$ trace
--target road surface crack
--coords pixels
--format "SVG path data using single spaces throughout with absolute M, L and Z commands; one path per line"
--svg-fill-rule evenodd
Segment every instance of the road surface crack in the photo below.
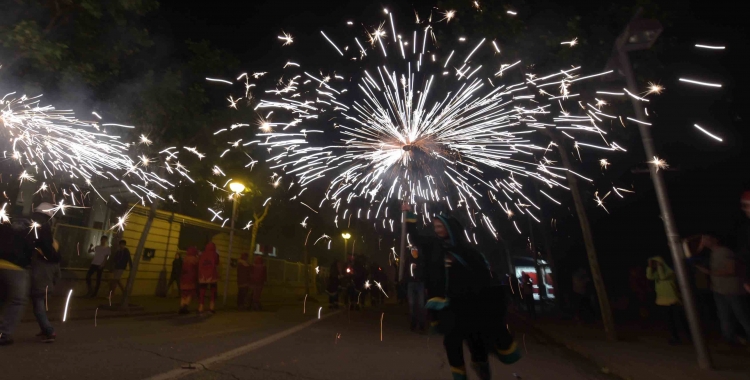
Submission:
M 242 380 L 233 374 L 212 369 L 199 362 L 195 362 L 174 357 L 157 352 L 136 347 L 130 346 L 126 346 L 126 348 L 147 353 L 163 358 L 168 359 L 182 363 L 185 363 L 189 365 L 201 365 L 202 369 L 208 372 L 218 373 L 217 374 L 229 376 L 237 380 Z

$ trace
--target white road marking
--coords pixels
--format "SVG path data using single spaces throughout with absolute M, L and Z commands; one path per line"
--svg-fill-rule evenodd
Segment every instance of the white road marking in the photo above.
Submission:
M 319 321 L 341 312 L 337 311 L 322 316 L 320 319 L 313 319 L 249 344 L 234 349 L 199 361 L 192 364 L 195 369 L 187 369 L 179 368 L 157 375 L 148 378 L 145 380 L 168 380 L 181 378 L 193 374 L 218 363 L 230 360 L 275 342 L 302 330 Z

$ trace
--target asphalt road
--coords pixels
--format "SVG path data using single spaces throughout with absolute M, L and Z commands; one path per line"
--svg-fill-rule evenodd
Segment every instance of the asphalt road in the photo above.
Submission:
M 223 312 L 209 318 L 169 315 L 150 317 L 98 320 L 96 327 L 93 320 L 58 323 L 58 341 L 52 344 L 39 344 L 33 336 L 39 329 L 34 323 L 23 323 L 16 334 L 16 345 L 0 348 L 0 370 L 3 378 L 24 379 L 155 379 L 164 380 L 178 378 L 194 380 L 215 379 L 263 379 L 276 380 L 299 379 L 371 379 L 376 380 L 419 379 L 451 379 L 440 337 L 414 334 L 408 330 L 404 308 L 389 304 L 382 311 L 372 309 L 360 312 L 341 312 L 329 315 L 324 310 L 321 321 L 317 319 L 318 305 L 309 303 L 303 315 L 301 302 L 299 306 L 261 312 Z M 548 342 L 511 320 L 511 327 L 525 352 L 525 357 L 517 364 L 505 366 L 495 360 L 492 365 L 494 379 L 610 379 L 591 364 L 565 349 Z M 382 341 L 380 323 L 383 316 Z

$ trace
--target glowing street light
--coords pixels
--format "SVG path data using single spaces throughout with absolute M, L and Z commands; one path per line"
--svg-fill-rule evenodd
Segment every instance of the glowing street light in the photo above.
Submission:
M 347 254 L 346 255 L 347 250 L 347 246 L 348 240 L 349 239 L 351 238 L 351 234 L 347 232 L 345 232 L 341 235 L 345 242 L 344 257 L 344 262 L 346 262 L 346 258 Z
M 234 193 L 232 197 L 233 207 L 231 216 L 230 233 L 228 253 L 228 259 L 226 263 L 226 272 L 223 299 L 223 305 L 225 306 L 227 300 L 231 262 L 232 249 L 234 230 L 234 226 L 236 217 L 236 213 L 239 205 L 240 199 L 239 195 L 246 189 L 245 185 L 239 182 L 233 182 L 229 184 L 230 190 Z
M 231 182 L 229 186 L 231 191 L 235 193 L 240 193 L 244 191 L 245 189 L 245 185 L 241 183 L 237 182 Z

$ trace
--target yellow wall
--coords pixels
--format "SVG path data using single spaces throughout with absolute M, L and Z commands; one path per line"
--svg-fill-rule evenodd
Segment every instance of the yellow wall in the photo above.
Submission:
M 132 295 L 137 296 L 149 296 L 158 295 L 161 276 L 162 286 L 169 280 L 172 262 L 178 249 L 178 244 L 183 220 L 191 218 L 158 210 L 157 217 L 153 221 L 145 245 L 146 249 L 155 249 L 154 257 L 149 261 L 141 259 Z M 304 271 L 301 263 L 294 263 L 283 260 L 265 257 L 265 262 L 268 269 L 268 279 L 264 293 L 273 296 L 288 296 L 292 294 L 304 295 Z M 136 205 L 138 214 L 131 213 L 121 238 L 125 240 L 134 259 L 137 246 L 144 229 L 147 218 L 148 209 Z M 219 294 L 223 294 L 223 289 L 227 266 L 230 262 L 228 254 L 229 234 L 227 230 L 216 226 L 216 234 L 212 240 L 216 245 L 220 256 L 220 272 Z M 251 261 L 255 250 L 250 248 L 250 234 L 246 231 L 236 231 L 233 240 L 231 257 L 237 260 L 242 252 L 250 253 Z M 76 294 L 86 294 L 85 276 L 86 269 L 65 269 L 71 273 Z M 228 295 L 237 295 L 236 279 L 236 268 L 230 268 Z M 316 292 L 315 267 L 318 261 L 311 260 L 310 271 L 310 280 L 311 294 Z M 99 294 L 104 295 L 109 292 L 110 271 L 105 271 Z M 130 271 L 125 271 L 121 282 L 125 285 Z M 177 290 L 174 285 L 168 295 L 177 296 Z M 119 289 L 114 294 L 119 299 Z M 170 218 L 175 221 L 169 223 Z
M 166 277 L 167 281 L 170 275 L 172 262 L 177 251 L 181 224 L 175 222 L 171 223 L 166 220 L 155 218 L 152 223 L 144 248 L 155 249 L 155 255 L 150 261 L 140 260 L 137 277 L 133 289 L 133 295 L 155 295 L 161 271 L 166 271 Z M 122 236 L 127 242 L 130 251 L 134 255 L 140 238 L 143 232 L 147 219 L 146 215 L 131 214 Z M 127 271 L 123 278 L 128 276 Z M 162 213 L 159 217 L 165 217 Z

